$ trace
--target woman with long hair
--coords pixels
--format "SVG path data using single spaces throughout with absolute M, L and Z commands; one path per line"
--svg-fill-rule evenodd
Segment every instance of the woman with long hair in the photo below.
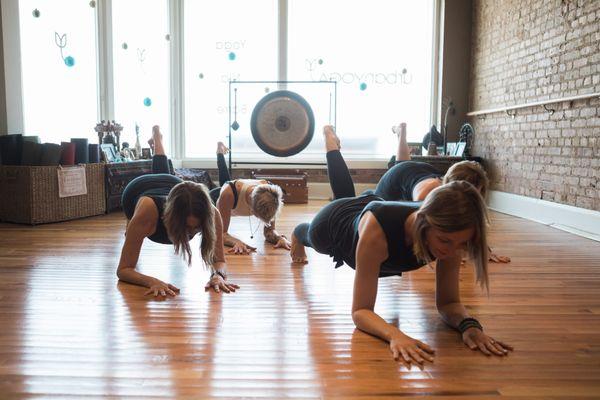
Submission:
M 283 192 L 280 187 L 265 180 L 249 179 L 241 179 L 231 180 L 224 156 L 229 150 L 222 142 L 218 142 L 217 149 L 217 162 L 220 186 L 211 190 L 210 195 L 221 215 L 223 223 L 224 244 L 230 248 L 228 253 L 239 254 L 249 254 L 257 249 L 247 244 L 229 232 L 230 221 L 232 216 L 245 216 L 249 218 L 250 227 L 252 231 L 252 225 L 250 221 L 252 215 L 264 224 L 263 233 L 266 241 L 272 244 L 274 248 L 290 249 L 290 243 L 285 235 L 278 233 L 275 228 L 276 218 L 283 206 Z
M 131 181 L 124 190 L 122 197 L 123 209 L 128 220 L 125 239 L 117 271 L 118 278 L 122 281 L 149 288 L 146 294 L 157 296 L 176 296 L 180 290 L 173 285 L 138 272 L 136 268 L 143 241 L 147 238 L 154 242 L 174 245 L 175 253 L 181 255 L 191 266 L 192 252 L 189 242 L 198 232 L 201 236 L 200 254 L 203 262 L 211 271 L 211 277 L 205 288 L 217 291 L 233 292 L 240 287 L 227 281 L 226 266 L 223 249 L 222 221 L 218 210 L 213 206 L 207 189 L 203 184 L 183 181 L 179 178 L 169 174 L 169 167 L 162 140 L 162 135 L 158 126 L 154 126 L 152 140 L 155 152 L 152 163 L 152 174 L 140 176 Z
M 459 290 L 459 274 L 463 251 L 467 254 L 474 264 L 477 280 L 483 288 L 488 288 L 487 208 L 479 191 L 470 182 L 454 181 L 432 190 L 422 204 L 405 202 L 385 201 L 374 193 L 353 197 L 352 180 L 339 149 L 339 140 L 330 126 L 325 126 L 325 134 L 329 179 L 336 200 L 324 207 L 311 222 L 297 225 L 292 236 L 291 261 L 303 263 L 307 261 L 305 247 L 311 247 L 318 252 L 332 256 L 338 267 L 345 263 L 356 270 L 353 295 L 352 316 L 357 328 L 387 341 L 394 357 L 407 363 L 433 361 L 434 350 L 428 345 L 405 334 L 394 325 L 388 323 L 374 312 L 379 277 L 398 275 L 419 268 L 432 261 L 436 261 L 436 306 L 443 320 L 450 326 L 460 332 L 464 343 L 472 349 L 477 349 L 488 355 L 505 356 L 512 348 L 485 333 L 480 323 L 470 315 L 460 301 Z

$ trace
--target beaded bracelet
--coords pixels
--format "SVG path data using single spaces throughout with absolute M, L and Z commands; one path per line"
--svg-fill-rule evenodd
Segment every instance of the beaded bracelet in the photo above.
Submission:
M 468 329 L 473 327 L 483 331 L 483 327 L 477 319 L 471 317 L 467 317 L 460 322 L 458 326 L 458 329 L 461 334 L 465 332 Z

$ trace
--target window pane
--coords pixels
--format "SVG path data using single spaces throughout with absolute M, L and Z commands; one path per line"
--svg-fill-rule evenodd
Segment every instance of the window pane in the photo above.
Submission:
M 142 147 L 148 147 L 147 141 L 151 134 L 152 125 L 160 125 L 163 133 L 166 153 L 170 155 L 170 70 L 169 13 L 167 0 L 121 0 L 112 2 L 113 34 L 114 96 L 116 120 L 124 127 L 120 142 L 128 142 L 132 148 L 135 143 L 135 125 L 140 126 L 140 140 Z
M 419 141 L 429 129 L 430 119 L 430 110 L 433 4 L 431 0 L 425 1 L 376 0 L 349 2 L 341 0 L 289 0 L 288 78 L 298 80 L 338 80 L 337 129 L 343 142 L 344 154 L 388 157 L 395 153 L 397 141 L 390 128 L 402 120 L 408 123 L 408 141 Z
M 277 0 L 229 0 L 207 1 L 187 0 L 185 4 L 184 14 L 185 72 L 185 117 L 186 145 L 185 153 L 187 157 L 214 157 L 217 140 L 226 142 L 229 124 L 229 80 L 277 80 Z M 240 127 L 235 133 L 235 154 L 257 148 L 251 140 L 249 123 L 239 122 Z M 239 97 L 237 105 L 237 117 L 248 121 L 256 100 L 253 96 L 245 98 Z
M 88 2 L 76 0 L 54 0 L 50 2 L 42 2 L 34 0 L 20 0 L 19 7 L 24 123 L 25 133 L 29 135 L 39 135 L 42 141 L 58 143 L 69 140 L 73 137 L 86 137 L 95 142 L 97 138 L 94 128 L 98 121 L 95 16 L 96 9 L 89 6 Z

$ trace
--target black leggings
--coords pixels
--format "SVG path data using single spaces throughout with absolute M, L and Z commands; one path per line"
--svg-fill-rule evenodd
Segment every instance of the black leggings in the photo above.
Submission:
M 177 184 L 183 181 L 179 178 L 170 174 L 169 162 L 165 155 L 154 155 L 152 161 L 152 173 L 140 176 L 132 180 L 125 188 L 122 195 L 122 206 L 127 218 L 131 219 L 134 213 L 138 201 L 141 196 L 148 195 L 168 195 L 171 189 Z
M 219 153 L 217 156 L 217 162 L 219 181 L 219 187 L 211 189 L 209 193 L 212 201 L 215 206 L 220 194 L 221 188 L 225 183 L 231 180 L 228 167 L 227 166 L 224 155 Z
M 352 179 L 344 159 L 339 150 L 328 151 L 326 155 L 328 175 L 331 188 L 334 195 L 334 201 L 327 205 L 318 212 L 310 223 L 300 223 L 294 230 L 294 236 L 305 246 L 310 247 L 323 254 L 331 254 L 332 242 L 329 233 L 329 218 L 331 214 L 338 206 L 339 200 L 356 196 Z

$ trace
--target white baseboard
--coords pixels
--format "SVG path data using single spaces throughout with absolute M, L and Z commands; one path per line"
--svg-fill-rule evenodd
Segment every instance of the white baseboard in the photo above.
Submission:
M 491 191 L 489 197 L 489 205 L 490 209 L 503 213 L 523 218 L 537 222 L 600 242 L 600 212 L 551 202 L 503 192 L 495 191 Z

